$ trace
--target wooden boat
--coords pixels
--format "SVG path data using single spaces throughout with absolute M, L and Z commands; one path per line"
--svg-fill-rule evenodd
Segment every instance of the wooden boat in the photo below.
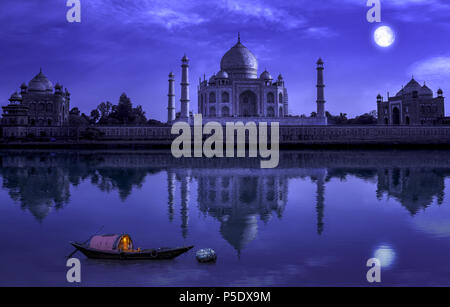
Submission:
M 193 246 L 170 248 L 147 249 L 141 250 L 140 248 L 136 249 L 133 249 L 133 244 L 130 236 L 126 234 L 120 235 L 112 234 L 114 235 L 99 235 L 91 237 L 86 243 L 71 242 L 71 245 L 75 247 L 78 251 L 82 252 L 86 257 L 94 259 L 105 259 L 128 260 L 159 260 L 172 259 L 188 251 L 193 248 Z

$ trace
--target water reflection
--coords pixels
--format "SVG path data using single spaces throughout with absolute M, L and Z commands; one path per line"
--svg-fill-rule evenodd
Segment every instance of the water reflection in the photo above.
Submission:
M 447 172 L 435 170 L 407 168 L 407 169 L 394 168 L 390 169 L 378 169 L 377 198 L 381 199 L 383 195 L 395 198 L 413 215 L 417 214 L 422 209 L 426 209 L 432 202 L 435 197 L 439 205 L 443 204 L 444 194 L 444 179 Z
M 213 217 L 220 222 L 220 232 L 223 238 L 240 253 L 250 241 L 254 240 L 258 231 L 258 218 L 266 223 L 272 218 L 272 212 L 275 212 L 277 217 L 281 218 L 286 204 L 288 185 L 288 180 L 287 176 L 280 175 L 271 175 L 257 176 L 250 171 L 245 169 L 223 169 L 218 176 L 216 171 L 205 172 L 204 170 L 193 170 L 193 177 L 197 180 L 198 184 L 197 200 L 200 211 Z
M 170 222 L 178 213 L 181 222 L 180 229 L 182 237 L 187 238 L 189 234 L 189 205 L 195 204 L 201 213 L 217 220 L 220 224 L 220 235 L 239 253 L 258 235 L 258 222 L 269 223 L 273 218 L 282 219 L 288 201 L 290 182 L 295 179 L 308 180 L 315 185 L 315 198 L 316 230 L 319 236 L 326 230 L 325 220 L 326 210 L 326 184 L 333 180 L 344 181 L 351 177 L 376 185 L 376 195 L 379 200 L 385 197 L 394 199 L 414 215 L 430 206 L 436 198 L 438 204 L 442 204 L 444 198 L 445 178 L 450 175 L 450 160 L 442 159 L 448 153 L 421 152 L 417 153 L 367 152 L 282 152 L 279 168 L 271 170 L 260 169 L 258 159 L 176 160 L 169 153 L 131 152 L 42 152 L 0 152 L 0 159 L 3 188 L 7 190 L 11 198 L 32 214 L 38 221 L 43 221 L 52 209 L 60 209 L 70 202 L 70 187 L 86 182 L 107 193 L 116 192 L 124 202 L 135 190 L 142 187 L 148 175 L 163 172 L 167 179 L 167 215 Z

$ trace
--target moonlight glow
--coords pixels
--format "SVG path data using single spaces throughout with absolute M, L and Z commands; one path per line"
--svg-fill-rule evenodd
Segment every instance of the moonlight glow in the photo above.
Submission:
M 393 263 L 396 257 L 395 251 L 389 246 L 387 245 L 381 245 L 375 250 L 374 257 L 380 260 L 382 269 L 383 268 L 389 268 Z
M 382 47 L 388 47 L 392 45 L 394 43 L 395 39 L 395 34 L 393 30 L 390 27 L 386 26 L 379 26 L 374 33 L 374 39 L 377 44 Z

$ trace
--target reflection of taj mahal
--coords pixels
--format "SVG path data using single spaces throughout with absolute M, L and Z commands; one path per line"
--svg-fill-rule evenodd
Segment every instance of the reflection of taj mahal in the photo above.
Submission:
M 288 92 L 281 74 L 280 73 L 275 81 L 267 69 L 258 76 L 258 62 L 254 54 L 241 43 L 240 36 L 238 42 L 221 58 L 220 71 L 206 80 L 206 76 L 198 83 L 198 113 L 204 117 L 218 121 L 228 118 L 228 121 L 233 118 L 257 120 L 261 118 L 275 119 L 283 125 L 326 125 L 323 74 L 324 67 L 321 58 L 317 63 L 317 117 L 309 117 L 289 116 Z M 168 122 L 173 122 L 177 117 L 182 120 L 187 120 L 191 117 L 189 91 L 189 60 L 185 55 L 182 60 L 181 105 L 179 116 L 175 115 L 174 74 L 169 74 L 169 85 Z
M 324 182 L 327 174 L 326 169 L 306 170 L 300 175 L 298 169 L 291 173 L 287 170 L 277 172 L 255 173 L 245 169 L 221 169 L 219 177 L 216 170 L 200 169 L 190 169 L 189 171 L 183 170 L 168 170 L 168 192 L 169 220 L 173 219 L 176 180 L 180 182 L 180 211 L 182 235 L 186 238 L 188 231 L 188 205 L 190 197 L 190 183 L 194 179 L 197 183 L 197 200 L 199 211 L 216 219 L 220 222 L 220 232 L 222 236 L 239 254 L 249 243 L 255 239 L 258 233 L 258 222 L 268 223 L 274 216 L 281 218 L 287 204 L 288 192 L 288 185 L 290 178 L 301 176 L 309 177 L 317 186 L 316 204 L 317 218 L 317 231 L 319 235 L 323 232 L 324 204 Z

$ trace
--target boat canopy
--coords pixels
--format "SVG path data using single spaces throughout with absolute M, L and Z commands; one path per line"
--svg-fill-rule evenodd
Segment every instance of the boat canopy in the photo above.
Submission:
M 114 250 L 124 251 L 133 250 L 133 244 L 131 238 L 128 234 L 116 235 L 118 234 L 110 234 L 108 235 L 98 235 L 91 237 L 89 243 L 89 247 L 94 249 L 106 251 L 116 251 Z

